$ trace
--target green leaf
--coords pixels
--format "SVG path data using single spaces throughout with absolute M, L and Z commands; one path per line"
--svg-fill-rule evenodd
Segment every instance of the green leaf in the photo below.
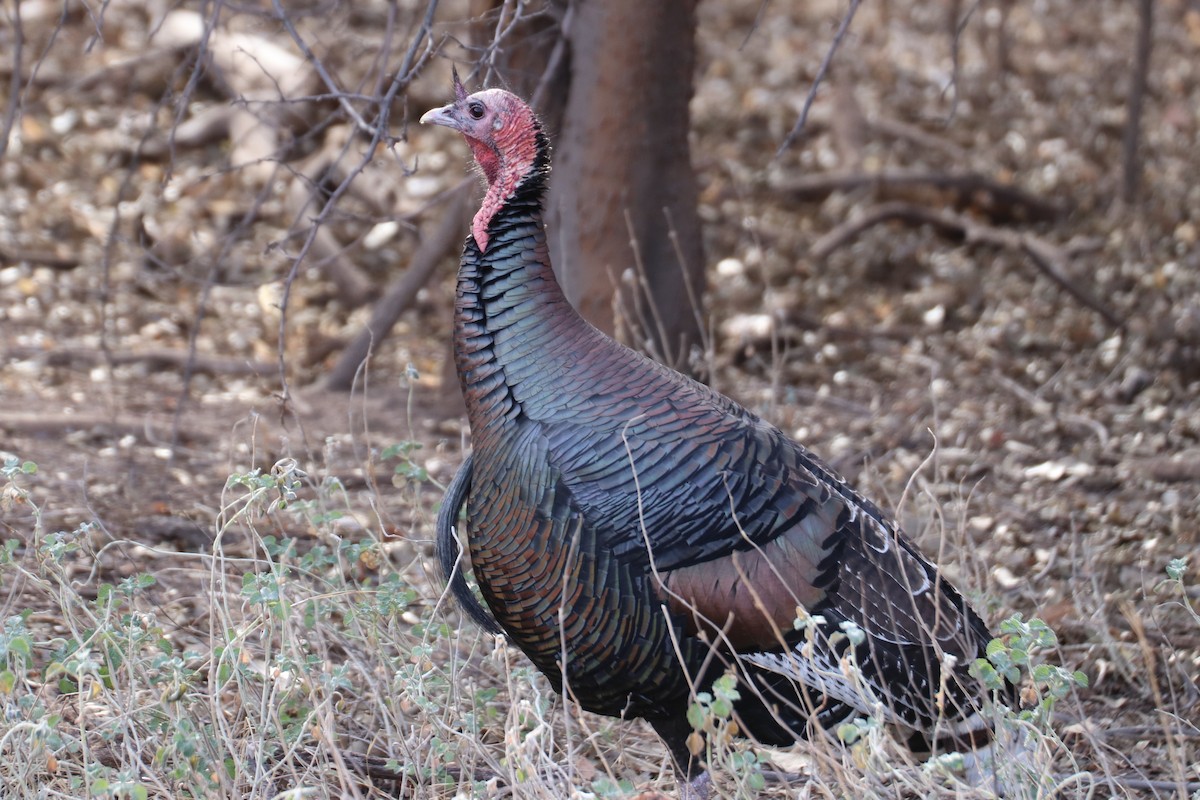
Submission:
M 740 698 L 740 694 L 737 690 L 737 680 L 735 675 L 727 673 L 716 680 L 713 684 L 714 693 L 719 697 L 731 700 L 736 700 Z
M 1187 568 L 1187 559 L 1183 558 L 1177 558 L 1169 561 L 1166 567 L 1166 572 L 1169 578 L 1176 581 L 1181 581 Z
M 1004 686 L 1003 680 L 994 667 L 984 659 L 980 658 L 975 660 L 969 669 L 969 674 L 979 680 L 988 688 L 995 691 L 1003 690 Z

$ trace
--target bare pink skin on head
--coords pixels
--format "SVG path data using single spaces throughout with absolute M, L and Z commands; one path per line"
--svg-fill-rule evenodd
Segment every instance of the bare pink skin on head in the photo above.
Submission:
M 479 210 L 473 218 L 472 233 L 481 252 L 486 252 L 488 241 L 487 229 L 491 219 L 533 166 L 537 152 L 536 133 L 538 128 L 535 116 L 527 104 L 515 95 L 501 89 L 488 89 L 468 95 L 455 74 L 456 101 L 452 104 L 426 112 L 420 119 L 421 123 L 446 126 L 463 134 L 487 183 L 488 188 Z

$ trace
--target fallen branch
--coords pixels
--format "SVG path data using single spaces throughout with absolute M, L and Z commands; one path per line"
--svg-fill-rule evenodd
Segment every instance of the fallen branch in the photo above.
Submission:
M 135 436 L 153 444 L 170 442 L 173 423 L 167 419 L 154 419 L 144 416 L 96 413 L 62 414 L 49 414 L 42 412 L 21 412 L 1 411 L 0 416 L 0 429 L 7 432 L 39 435 L 67 433 L 73 431 L 90 431 L 102 436 L 112 437 Z M 209 434 L 198 429 L 180 429 L 179 438 L 200 442 L 211 440 Z
M 1146 472 L 1151 479 L 1167 483 L 1193 481 L 1200 480 L 1200 457 L 1193 455 L 1192 456 L 1151 458 L 1135 462 L 1137 470 Z
M 442 217 L 433 230 L 423 237 L 404 272 L 387 290 L 374 306 L 371 317 L 366 326 L 343 351 L 324 382 L 327 389 L 338 391 L 348 391 L 353 387 L 356 376 L 369 355 L 372 347 L 386 337 L 402 313 L 412 305 L 419 291 L 428 281 L 444 257 L 460 240 L 466 206 L 468 180 L 448 193 L 450 200 L 441 212 Z
M 936 150 L 960 162 L 966 162 L 970 155 L 966 149 L 949 140 L 911 124 L 895 119 L 879 116 L 869 118 L 867 124 L 880 135 L 909 142 L 926 150 Z
M 14 264 L 23 262 L 37 266 L 43 266 L 60 271 L 67 271 L 77 268 L 82 263 L 78 256 L 59 256 L 53 253 L 22 250 L 12 250 L 0 248 L 0 263 L 7 264 Z
M 810 249 L 811 258 L 822 262 L 835 250 L 846 244 L 866 229 L 887 221 L 895 220 L 914 225 L 929 225 L 945 235 L 959 238 L 968 244 L 982 244 L 1017 250 L 1024 254 L 1036 268 L 1083 305 L 1096 312 L 1113 328 L 1124 328 L 1124 322 L 1084 288 L 1073 283 L 1064 272 L 1061 265 L 1070 258 L 1060 248 L 1032 234 L 1006 230 L 977 222 L 965 216 L 944 210 L 937 210 L 901 202 L 890 202 L 875 206 L 856 218 L 841 224 L 817 240 Z
M 110 364 L 115 366 L 142 363 L 153 369 L 174 368 L 182 369 L 191 359 L 192 371 L 210 374 L 235 375 L 268 375 L 276 368 L 273 364 L 236 358 L 194 355 L 185 350 L 154 349 L 141 351 L 109 352 L 80 348 L 67 348 L 48 350 L 27 346 L 9 348 L 4 353 L 4 361 L 23 360 L 37 360 L 49 366 L 59 367 L 82 364 L 87 365 Z
M 1060 268 L 1061 263 L 1066 260 L 1060 250 L 1052 244 L 1031 234 L 1015 234 L 1022 250 L 1039 270 L 1084 305 L 1098 313 L 1112 327 L 1118 329 L 1124 328 L 1125 322 L 1105 306 L 1087 290 L 1070 281 Z
M 804 330 L 821 331 L 831 339 L 852 342 L 860 342 L 866 339 L 875 339 L 886 341 L 904 342 L 910 340 L 919 334 L 919 329 L 912 326 L 899 325 L 887 328 L 864 328 L 846 325 L 831 325 L 819 317 L 798 312 L 789 312 L 784 320 Z
M 954 192 L 962 203 L 970 203 L 979 206 L 990 218 L 1005 217 L 1026 219 L 1030 221 L 1054 220 L 1064 215 L 1068 209 L 1062 204 L 1036 196 L 1017 187 L 1009 185 L 975 172 L 938 172 L 923 170 L 894 169 L 874 173 L 854 172 L 830 172 L 808 175 L 782 182 L 777 188 L 790 193 L 803 202 L 820 200 L 837 191 L 849 191 L 868 187 L 880 191 L 917 187 Z

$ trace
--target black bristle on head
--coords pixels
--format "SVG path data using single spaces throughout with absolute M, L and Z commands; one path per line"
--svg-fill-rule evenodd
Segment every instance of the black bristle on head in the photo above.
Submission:
M 461 101 L 465 99 L 468 93 L 463 85 L 457 72 L 456 66 L 452 65 L 452 76 L 456 100 L 457 101 Z

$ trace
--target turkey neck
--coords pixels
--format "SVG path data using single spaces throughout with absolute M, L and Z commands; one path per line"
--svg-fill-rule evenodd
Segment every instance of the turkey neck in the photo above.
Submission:
M 559 392 L 578 359 L 570 356 L 583 341 L 595 332 L 570 305 L 555 277 L 549 259 L 542 209 L 546 172 L 544 153 L 539 154 L 538 162 L 487 223 L 487 250 L 481 252 L 473 236 L 468 238 L 458 274 L 454 333 L 456 364 L 473 432 L 477 435 L 491 426 L 500 426 L 517 413 L 535 417 L 551 403 L 556 384 Z

